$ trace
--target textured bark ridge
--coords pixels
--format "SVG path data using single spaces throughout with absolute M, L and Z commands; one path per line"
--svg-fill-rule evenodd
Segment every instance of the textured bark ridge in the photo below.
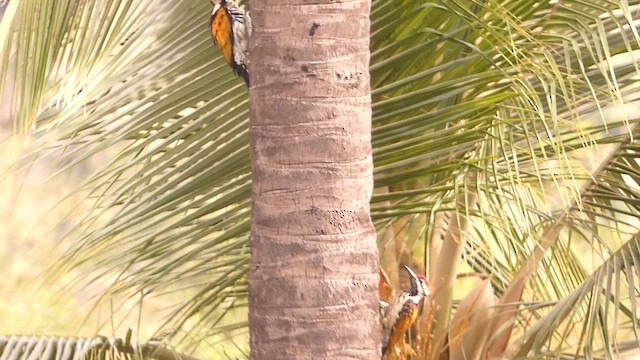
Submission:
M 250 46 L 251 100 L 251 120 L 250 127 L 253 186 L 250 275 L 249 273 L 251 352 L 252 359 L 380 359 L 377 294 L 378 280 L 378 256 L 369 205 L 373 185 L 371 147 L 371 106 L 369 76 L 369 22 L 370 0 L 251 0 L 250 7 L 254 28 Z

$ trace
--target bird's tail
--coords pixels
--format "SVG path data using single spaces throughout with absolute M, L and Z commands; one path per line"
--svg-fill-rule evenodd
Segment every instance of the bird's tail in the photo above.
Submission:
M 236 66 L 235 69 L 234 69 L 237 75 L 243 78 L 246 84 L 247 88 L 250 86 L 249 74 L 245 66 L 243 65 L 239 66 Z

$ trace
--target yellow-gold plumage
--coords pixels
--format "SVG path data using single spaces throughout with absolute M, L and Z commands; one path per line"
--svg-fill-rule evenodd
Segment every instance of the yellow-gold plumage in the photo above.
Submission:
M 406 337 L 408 332 L 417 319 L 423 302 L 430 294 L 430 290 L 425 277 L 420 275 L 416 275 L 409 267 L 405 267 L 408 273 L 411 286 L 409 290 L 403 291 L 396 296 L 388 303 L 384 301 L 380 301 L 380 311 L 383 334 L 382 353 L 383 351 L 383 360 L 400 357 L 404 350 Z
M 224 7 L 219 7 L 216 12 L 212 16 L 212 21 L 211 31 L 214 41 L 221 51 L 226 61 L 229 65 L 233 66 L 233 37 L 231 25 L 231 20 L 227 11 Z
M 232 0 L 211 0 L 214 7 L 210 21 L 210 28 L 214 43 L 219 47 L 225 60 L 232 68 L 235 73 L 243 78 L 249 87 L 248 60 L 248 54 L 249 40 L 252 30 L 251 19 L 248 12 L 241 6 L 236 5 Z

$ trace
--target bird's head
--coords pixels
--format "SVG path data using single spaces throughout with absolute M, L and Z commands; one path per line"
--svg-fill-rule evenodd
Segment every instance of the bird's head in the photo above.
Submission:
M 423 274 L 418 275 L 407 266 L 405 268 L 409 274 L 410 284 L 411 285 L 409 291 L 410 296 L 416 297 L 418 301 L 430 295 L 430 291 L 428 282 Z

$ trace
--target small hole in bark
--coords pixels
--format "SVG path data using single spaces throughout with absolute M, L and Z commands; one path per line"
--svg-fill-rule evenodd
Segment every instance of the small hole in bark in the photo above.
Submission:
M 309 32 L 309 36 L 314 36 L 317 30 L 320 25 L 320 24 L 314 21 L 311 27 Z

